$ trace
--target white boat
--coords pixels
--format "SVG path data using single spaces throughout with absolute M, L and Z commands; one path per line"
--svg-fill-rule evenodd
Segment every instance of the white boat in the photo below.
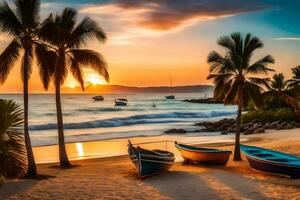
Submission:
M 127 99 L 116 99 L 115 102 L 115 106 L 127 106 Z
M 95 101 L 104 101 L 104 97 L 99 95 L 100 96 L 95 96 L 91 98 Z

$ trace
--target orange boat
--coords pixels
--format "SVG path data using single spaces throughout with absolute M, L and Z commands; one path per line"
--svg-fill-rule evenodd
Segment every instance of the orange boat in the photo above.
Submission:
M 176 147 L 179 151 L 181 155 L 184 159 L 184 164 L 188 164 L 192 162 L 209 164 L 220 165 L 226 165 L 229 159 L 231 152 L 231 151 L 217 149 L 205 148 L 183 144 L 178 144 L 180 143 L 175 142 Z

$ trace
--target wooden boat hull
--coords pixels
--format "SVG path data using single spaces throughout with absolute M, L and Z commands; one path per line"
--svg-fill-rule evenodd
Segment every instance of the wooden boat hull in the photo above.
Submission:
M 300 166 L 294 166 L 283 163 L 275 162 L 271 160 L 266 160 L 258 158 L 249 154 L 243 147 L 246 147 L 243 145 L 241 145 L 241 149 L 243 153 L 248 161 L 252 169 L 263 172 L 275 174 L 280 175 L 287 176 L 294 179 L 299 179 L 300 177 Z M 277 158 L 276 160 L 278 161 L 281 159 Z M 276 151 L 272 151 L 270 152 L 274 152 Z
M 133 147 L 133 146 L 129 144 L 128 148 L 128 152 L 131 160 L 137 169 L 140 177 L 143 179 L 152 176 L 160 174 L 167 171 L 174 163 L 175 159 L 174 154 L 170 153 L 170 156 L 161 156 L 157 154 L 153 151 L 148 150 L 137 147 Z
M 181 155 L 185 160 L 186 164 L 189 161 L 201 163 L 206 164 L 222 165 L 226 165 L 229 159 L 231 152 L 232 151 L 226 151 L 214 149 L 200 148 L 199 148 L 192 146 L 180 144 L 175 144 L 176 147 L 179 151 Z

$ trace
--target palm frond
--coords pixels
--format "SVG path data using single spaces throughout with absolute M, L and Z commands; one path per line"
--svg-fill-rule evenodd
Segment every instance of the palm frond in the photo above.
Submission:
M 293 75 L 291 79 L 287 81 L 289 89 L 290 88 L 294 88 L 300 85 L 300 66 L 298 66 L 292 69 Z
M 235 80 L 232 84 L 229 90 L 224 99 L 224 104 L 227 105 L 233 105 L 238 103 L 238 96 L 239 86 L 240 88 L 239 83 L 239 81 Z
M 271 79 L 269 78 L 263 78 L 251 77 L 247 77 L 247 79 L 248 79 L 250 83 L 255 84 L 259 86 L 264 87 L 269 90 L 270 89 L 270 85 Z
M 43 85 L 46 90 L 48 89 L 51 78 L 53 76 L 56 62 L 57 58 L 57 56 L 56 52 L 49 50 L 45 45 L 38 43 L 36 43 L 35 53 L 38 67 L 39 67 L 39 70 L 40 76 L 42 80 Z
M 235 44 L 231 37 L 227 36 L 222 36 L 224 37 L 220 37 L 217 41 L 217 42 L 220 46 L 224 47 L 228 50 L 232 52 L 235 52 L 236 50 Z
M 21 46 L 20 42 L 16 39 L 10 43 L 2 53 L 0 56 L 0 83 L 3 84 L 7 78 L 7 77 L 9 73 L 13 67 L 15 63 L 19 57 Z
M 26 151 L 24 143 L 23 135 L 22 131 L 23 119 L 23 111 L 21 107 L 13 101 L 0 99 L 0 161 L 1 165 L 0 166 L 0 176 L 11 177 L 19 177 L 23 176 L 26 170 Z
M 241 35 L 241 33 L 237 32 L 233 33 L 232 32 L 231 36 L 230 36 L 233 41 L 234 41 L 235 45 L 234 44 L 236 52 L 234 55 L 238 55 L 242 56 L 243 52 L 243 39 Z
M 208 70 L 212 73 L 236 73 L 237 75 L 237 72 L 231 61 L 228 56 L 223 57 L 218 53 L 216 51 L 212 51 L 208 56 L 207 62 L 210 64 L 210 69 Z
M 101 27 L 97 24 L 97 22 L 92 19 L 88 17 L 85 17 L 77 26 L 72 32 L 68 42 L 68 47 L 74 48 L 73 47 L 77 48 L 85 44 L 88 40 L 92 40 L 95 39 L 101 42 L 104 42 L 106 39 L 107 38 L 105 33 Z
M 274 72 L 275 70 L 272 69 L 267 67 L 268 64 L 275 63 L 275 62 L 274 58 L 270 55 L 267 55 L 253 64 L 254 65 L 249 66 L 246 70 L 246 74 L 250 73 L 251 74 L 260 74 L 262 73 L 266 75 L 270 72 Z
M 21 70 L 21 76 L 22 80 L 25 80 L 25 78 L 30 78 L 30 75 L 32 71 L 33 52 L 33 48 L 32 47 L 30 48 L 24 49 L 24 54 L 22 59 Z
M 54 19 L 55 24 L 62 29 L 65 30 L 66 33 L 71 33 L 73 29 L 77 19 L 77 11 L 75 9 L 67 7 L 66 9 L 65 7 L 61 14 L 57 14 Z
M 109 81 L 109 74 L 108 74 L 106 62 L 105 63 L 104 59 L 100 53 L 91 50 L 85 49 L 73 49 L 69 51 L 71 53 L 74 60 L 79 63 L 86 66 L 89 66 L 97 72 L 107 80 L 105 81 Z
M 5 1 L 1 1 L 0 4 L 0 30 L 6 33 L 8 33 L 14 36 L 19 36 L 22 32 L 22 25 L 18 18 L 16 16 L 14 12 L 13 12 Z
M 261 92 L 264 90 L 258 85 L 261 85 L 257 82 L 254 82 L 254 83 L 246 81 L 243 86 L 244 96 L 244 104 L 242 105 L 247 106 L 250 99 L 251 100 L 252 100 L 257 107 L 261 107 L 262 105 L 262 96 Z M 262 79 L 261 81 L 265 82 L 263 81 L 266 81 Z M 258 81 L 258 79 L 255 80 Z
M 82 69 L 81 71 L 80 65 L 77 60 L 73 59 L 72 57 L 71 60 L 70 70 L 74 78 L 79 82 L 82 89 L 84 92 L 84 83 Z
M 52 45 L 53 45 L 53 47 L 57 46 L 61 43 L 63 42 L 62 37 L 63 34 L 64 36 L 64 31 L 55 24 L 54 19 L 52 14 L 50 14 L 41 24 L 39 29 L 37 33 L 39 39 Z
M 277 73 L 279 74 L 274 74 L 272 78 L 271 84 L 271 88 L 277 91 L 282 91 L 287 89 L 287 81 L 286 83 L 285 78 L 283 74 L 281 73 Z
M 21 23 L 24 27 L 36 28 L 39 22 L 39 18 L 40 2 L 39 0 L 17 0 L 15 1 L 16 7 L 16 13 L 19 18 L 21 22 Z
M 253 52 L 258 49 L 263 47 L 263 44 L 260 39 L 256 37 L 252 37 L 251 34 L 247 34 L 244 47 L 243 53 L 244 65 L 248 66 L 247 65 L 252 56 Z

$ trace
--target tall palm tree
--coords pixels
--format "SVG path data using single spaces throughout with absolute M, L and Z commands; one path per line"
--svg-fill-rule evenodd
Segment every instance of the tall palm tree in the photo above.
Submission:
M 23 110 L 21 106 L 10 100 L 6 100 L 0 99 L 0 164 L 0 179 L 2 176 L 7 177 L 18 177 L 23 176 L 26 171 L 26 149 L 24 143 L 24 139 L 22 130 L 23 122 Z
M 24 107 L 24 132 L 27 155 L 28 164 L 28 168 L 26 176 L 31 177 L 36 176 L 36 166 L 32 149 L 28 128 L 28 83 L 32 69 L 32 64 L 35 45 L 36 37 L 37 30 L 39 26 L 39 20 L 40 0 L 17 0 L 14 2 L 15 10 L 12 10 L 5 1 L 0 1 L 0 31 L 8 34 L 13 37 L 12 41 L 5 49 L 0 56 L 0 84 L 4 83 L 9 73 L 14 66 L 14 65 L 19 58 L 22 52 L 21 76 L 23 83 Z M 41 69 L 41 74 L 46 71 Z M 41 62 L 39 66 L 43 66 Z
M 273 56 L 268 55 L 250 65 L 250 60 L 255 50 L 263 47 L 263 44 L 258 37 L 253 37 L 249 32 L 245 38 L 239 33 L 233 33 L 229 36 L 224 36 L 219 38 L 217 42 L 220 46 L 224 47 L 226 51 L 224 57 L 215 51 L 212 51 L 208 56 L 208 62 L 210 65 L 210 74 L 206 79 L 213 79 L 215 84 L 214 97 L 217 100 L 223 101 L 225 105 L 228 104 L 238 104 L 237 120 L 234 155 L 234 160 L 237 161 L 241 160 L 240 149 L 240 132 L 242 109 L 248 105 L 249 100 L 252 100 L 258 106 L 261 102 L 260 93 L 268 83 L 269 79 L 257 77 L 257 75 L 266 75 L 273 70 L 267 67 L 267 65 L 274 62 Z
M 58 131 L 60 164 L 61 167 L 67 167 L 71 166 L 66 152 L 63 127 L 63 121 L 61 101 L 61 95 L 60 86 L 63 84 L 69 69 L 74 77 L 80 84 L 84 91 L 84 82 L 82 68 L 90 66 L 101 75 L 104 76 L 107 81 L 109 80 L 109 75 L 102 55 L 92 50 L 80 48 L 85 45 L 88 40 L 96 39 L 101 42 L 106 41 L 106 35 L 102 29 L 98 25 L 95 21 L 88 17 L 86 17 L 76 25 L 77 17 L 77 12 L 71 8 L 65 8 L 61 13 L 54 16 L 52 14 L 45 20 L 38 36 L 48 45 L 48 52 L 52 53 L 52 58 L 57 63 L 54 65 L 53 78 L 55 87 Z
M 298 102 L 296 100 L 293 96 L 293 94 L 289 89 L 289 84 L 288 86 L 289 81 L 286 81 L 284 75 L 281 73 L 277 73 L 279 74 L 274 74 L 271 81 L 269 90 L 263 93 L 264 98 L 271 97 L 269 98 L 277 97 L 281 99 L 288 105 L 294 108 L 294 110 L 298 110 L 299 108 Z
M 293 88 L 297 86 L 300 86 L 300 66 L 298 66 L 292 69 L 293 73 L 293 77 L 289 80 L 288 79 L 288 84 L 289 88 Z

